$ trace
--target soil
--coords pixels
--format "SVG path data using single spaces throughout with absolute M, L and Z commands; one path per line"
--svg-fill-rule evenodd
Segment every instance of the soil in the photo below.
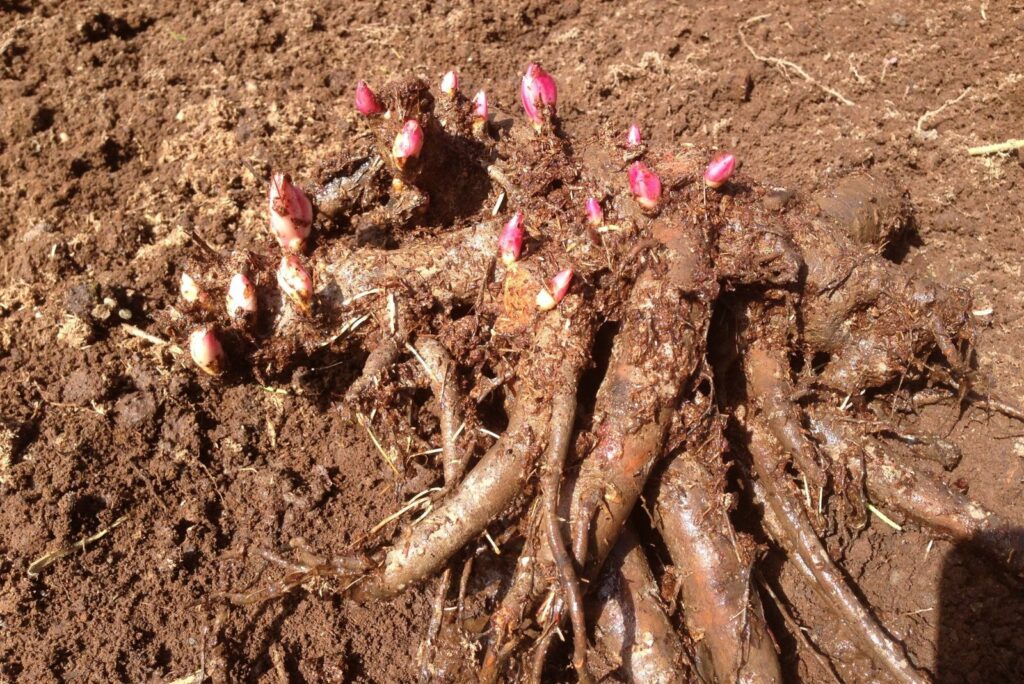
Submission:
M 299 182 L 313 178 L 322 160 L 340 157 L 366 129 L 350 103 L 356 78 L 379 84 L 396 75 L 417 74 L 434 83 L 447 68 L 458 67 L 466 90 L 486 88 L 493 103 L 514 112 L 519 74 L 528 60 L 539 60 L 559 81 L 560 114 L 574 136 L 620 135 L 638 120 L 650 138 L 734 149 L 751 174 L 808 194 L 859 168 L 894 173 L 911 192 L 919 238 L 903 259 L 908 267 L 972 289 L 979 322 L 978 363 L 1003 398 L 1024 399 L 1021 269 L 1024 152 L 969 157 L 966 147 L 1023 137 L 1024 86 L 1019 41 L 1024 29 L 1024 4 L 1005 2 L 720 3 L 678 7 L 656 2 L 340 3 L 313 3 L 38 2 L 0 1 L 0 245 L 0 682 L 202 680 L 202 672 L 220 681 L 409 681 L 417 675 L 416 654 L 430 617 L 430 587 L 412 589 L 390 602 L 357 606 L 315 586 L 261 606 L 227 609 L 210 598 L 264 584 L 276 571 L 247 550 L 279 547 L 298 536 L 319 552 L 340 552 L 373 534 L 386 540 L 398 526 L 370 529 L 403 505 L 407 494 L 363 432 L 331 408 L 352 378 L 347 364 L 324 372 L 316 386 L 327 391 L 209 381 L 168 350 L 126 334 L 125 323 L 145 329 L 174 296 L 186 227 L 220 247 L 261 245 L 267 240 L 264 185 L 247 167 L 288 169 Z M 967 546 L 936 539 L 909 523 L 899 532 L 875 519 L 847 545 L 832 549 L 879 618 L 938 681 L 1024 681 L 1024 603 L 1019 582 L 1001 575 Z M 981 410 L 934 406 L 909 426 L 946 435 L 963 448 L 963 462 L 947 477 L 989 508 L 1024 525 L 1024 436 L 1021 426 Z M 834 623 L 795 569 L 770 556 L 763 571 L 811 637 Z M 795 681 L 832 681 L 767 600 L 788 677 Z M 798 64 L 813 82 L 766 57 Z

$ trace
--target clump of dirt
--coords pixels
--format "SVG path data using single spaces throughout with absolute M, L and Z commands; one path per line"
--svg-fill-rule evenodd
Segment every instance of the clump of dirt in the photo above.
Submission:
M 412 490 L 397 479 L 362 427 L 331 409 L 364 360 L 356 357 L 330 369 L 310 362 L 305 381 L 261 387 L 250 379 L 219 383 L 196 375 L 173 349 L 126 335 L 127 325 L 158 331 L 156 318 L 175 300 L 182 254 L 195 233 L 219 250 L 265 248 L 265 186 L 249 169 L 288 168 L 297 179 L 313 179 L 322 160 L 347 157 L 367 130 L 349 104 L 356 78 L 382 83 L 395 74 L 420 74 L 433 83 L 451 66 L 511 112 L 524 62 L 537 58 L 560 79 L 560 113 L 575 139 L 622 135 L 629 121 L 639 121 L 650 139 L 677 151 L 687 142 L 735 149 L 749 174 L 808 195 L 859 169 L 900 179 L 914 204 L 919 241 L 900 246 L 907 270 L 972 289 L 978 361 L 1002 396 L 1020 396 L 1019 302 L 1013 256 L 1019 247 L 1021 164 L 1011 156 L 967 157 L 965 146 L 1012 138 L 1024 87 L 1012 48 L 1024 17 L 1013 7 L 872 6 L 774 9 L 767 19 L 747 24 L 746 9 L 725 4 L 666 12 L 657 3 L 382 7 L 354 3 L 339 8 L 116 3 L 97 8 L 17 3 L 3 8 L 6 28 L 0 38 L 0 204 L 9 220 L 0 226 L 0 371 L 6 379 L 0 392 L 0 615 L 8 638 L 0 647 L 0 672 L 11 681 L 91 679 L 169 681 L 199 673 L 230 680 L 400 681 L 417 676 L 417 653 L 432 614 L 431 598 L 415 587 L 387 602 L 360 605 L 314 585 L 259 607 L 226 610 L 208 603 L 216 595 L 264 586 L 269 576 L 253 548 L 278 548 L 295 538 L 328 555 L 392 536 L 398 524 L 370 530 L 405 504 Z M 874 517 L 847 539 L 825 538 L 879 619 L 939 681 L 1013 679 L 1020 669 L 1018 586 L 975 558 L 974 546 L 939 540 L 907 520 L 898 532 Z M 963 448 L 963 460 L 946 479 L 1006 519 L 1023 519 L 1021 447 L 1014 424 L 973 407 L 962 414 L 947 402 L 903 419 L 909 432 L 942 434 Z M 791 620 L 810 628 L 812 643 L 832 615 L 792 564 L 761 563 L 762 571 L 793 613 L 765 610 L 787 675 L 807 682 L 829 679 Z M 489 544 L 481 540 L 476 571 L 482 613 L 500 595 Z M 107 530 L 107 534 L 30 576 L 31 562 Z M 787 59 L 855 104 L 846 106 L 786 66 L 764 57 Z M 396 444 L 414 484 L 418 466 L 408 445 Z M 970 84 L 949 74 L 975 74 Z M 755 54 L 739 42 L 739 26 Z M 508 556 L 515 544 L 498 538 Z

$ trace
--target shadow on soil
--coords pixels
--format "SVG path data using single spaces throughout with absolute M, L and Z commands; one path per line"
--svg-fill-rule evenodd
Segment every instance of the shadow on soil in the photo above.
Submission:
M 944 562 L 939 594 L 939 628 L 935 680 L 937 684 L 970 683 L 1024 682 L 1024 583 L 1003 571 L 972 542 L 957 543 Z

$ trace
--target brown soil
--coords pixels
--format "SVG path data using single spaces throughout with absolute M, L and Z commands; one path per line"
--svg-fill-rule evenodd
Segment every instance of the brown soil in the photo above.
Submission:
M 206 381 L 167 352 L 126 334 L 121 324 L 143 326 L 172 299 L 186 225 L 221 247 L 265 241 L 264 186 L 241 161 L 289 169 L 299 181 L 312 178 L 320 160 L 342 155 L 363 126 L 350 105 L 353 81 L 417 73 L 432 82 L 454 65 L 469 88 L 485 87 L 493 101 L 512 111 L 519 73 L 528 59 L 539 59 L 560 81 L 560 110 L 571 133 L 582 136 L 622 131 L 634 119 L 657 141 L 691 141 L 735 149 L 755 175 L 808 193 L 857 168 L 897 173 L 912 193 L 920 238 L 905 258 L 910 267 L 971 288 L 985 328 L 979 340 L 979 363 L 1006 398 L 1024 397 L 1021 277 L 1024 153 L 971 158 L 965 147 L 1020 137 L 1024 95 L 1019 46 L 1024 6 L 1007 2 L 762 4 L 704 3 L 685 9 L 654 2 L 364 3 L 213 3 L 39 3 L 0 1 L 0 245 L 0 681 L 170 681 L 203 670 L 221 681 L 410 681 L 430 611 L 429 595 L 414 588 L 391 602 L 362 606 L 305 590 L 254 608 L 212 609 L 202 600 L 256 584 L 265 563 L 242 552 L 300 537 L 321 552 L 341 551 L 402 505 L 405 494 L 363 433 L 331 410 L 330 396 Z M 1020 587 L 971 553 L 909 525 L 898 533 L 874 519 L 843 552 L 841 562 L 881 620 L 941 682 L 1024 680 L 1024 612 Z M 964 449 L 964 461 L 950 477 L 981 503 L 1010 519 L 1024 521 L 1024 441 L 1020 427 L 1000 417 L 933 407 L 913 427 L 946 434 Z M 767 562 L 769 576 L 810 631 L 829 629 L 831 620 L 793 568 Z M 769 613 L 793 681 L 831 681 L 777 611 Z M 757 56 L 786 58 L 855 104 L 845 105 L 791 70 L 758 60 L 744 47 L 737 29 L 754 13 L 771 14 L 743 31 Z M 31 562 L 112 526 L 107 535 L 31 574 Z M 344 388 L 350 369 L 338 367 L 319 384 Z

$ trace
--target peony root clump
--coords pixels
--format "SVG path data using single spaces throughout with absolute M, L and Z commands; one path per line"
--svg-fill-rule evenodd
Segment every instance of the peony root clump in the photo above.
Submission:
M 860 525 L 871 502 L 899 511 L 941 536 L 976 539 L 1010 573 L 1024 576 L 1024 540 L 1012 525 L 915 466 L 928 441 L 901 434 L 898 410 L 913 410 L 918 392 L 944 392 L 952 403 L 985 398 L 973 390 L 972 323 L 968 293 L 912 276 L 885 255 L 907 226 L 909 205 L 885 180 L 853 175 L 820 198 L 802 198 L 754 181 L 733 154 L 645 140 L 637 124 L 613 143 L 571 139 L 560 127 L 556 78 L 531 63 L 519 89 L 524 117 L 496 114 L 484 91 L 465 97 L 456 71 L 446 74 L 436 95 L 418 78 L 355 87 L 355 104 L 372 134 L 358 153 L 310 185 L 279 172 L 269 177 L 267 250 L 223 255 L 197 240 L 194 258 L 182 268 L 180 301 L 165 319 L 212 383 L 288 376 L 314 353 L 365 359 L 360 377 L 344 390 L 344 408 L 357 418 L 373 414 L 382 435 L 414 432 L 433 448 L 429 511 L 385 543 L 327 559 L 303 549 L 295 563 L 263 552 L 288 568 L 282 579 L 230 599 L 243 605 L 265 600 L 318 578 L 331 578 L 349 601 L 393 597 L 412 585 L 439 578 L 437 610 L 421 651 L 425 680 L 539 680 L 564 657 L 583 683 L 613 670 L 627 682 L 781 682 L 778 647 L 766 620 L 757 567 L 765 543 L 780 547 L 834 612 L 838 645 L 816 644 L 834 662 L 851 643 L 867 664 L 864 680 L 929 681 L 844 574 L 821 540 L 827 531 Z M 494 537 L 518 554 L 486 601 L 487 623 L 472 629 L 464 616 L 476 543 Z M 737 532 L 736 516 L 755 518 L 762 536 Z M 551 649 L 564 636 L 572 647 Z

